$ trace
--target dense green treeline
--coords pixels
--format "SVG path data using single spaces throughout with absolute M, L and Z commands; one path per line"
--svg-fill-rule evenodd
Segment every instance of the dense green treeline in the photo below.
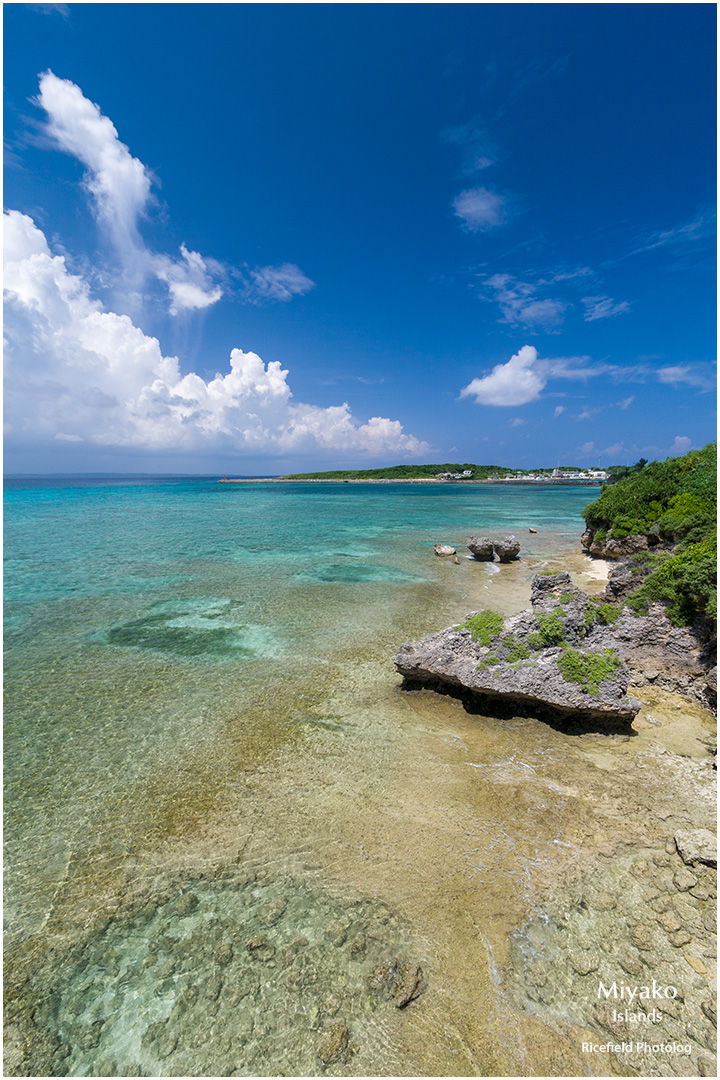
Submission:
M 636 612 L 644 612 L 653 601 L 664 602 L 675 625 L 688 625 L 701 615 L 715 623 L 717 615 L 717 445 L 713 443 L 682 457 L 649 463 L 640 463 L 614 484 L 604 487 L 599 498 L 585 508 L 584 515 L 596 543 L 638 534 L 647 536 L 655 548 L 632 557 L 627 564 L 638 579 L 638 587 L 627 602 Z
M 524 469 L 513 469 L 497 465 L 480 465 L 467 463 L 426 464 L 422 465 L 413 464 L 362 470 L 336 470 L 285 475 L 282 479 L 293 480 L 304 480 L 319 479 L 326 480 L 365 479 L 369 480 L 396 479 L 422 479 L 435 478 L 439 473 L 460 474 L 469 470 L 472 475 L 465 478 L 479 480 L 486 479 L 492 476 L 500 477 L 551 474 L 552 468 Z M 571 471 L 579 467 L 561 465 L 561 469 Z
M 288 474 L 285 479 L 408 479 L 433 478 L 440 473 L 460 473 L 471 469 L 473 479 L 484 479 L 490 476 L 504 476 L 516 471 L 500 466 L 480 466 L 470 463 L 445 463 L 447 464 L 401 465 L 391 467 L 361 470 L 333 470 L 325 472 L 314 472 L 299 474 Z

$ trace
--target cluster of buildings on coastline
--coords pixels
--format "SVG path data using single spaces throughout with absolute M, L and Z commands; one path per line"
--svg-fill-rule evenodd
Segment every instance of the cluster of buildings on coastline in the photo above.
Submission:
M 550 471 L 542 471 L 535 473 L 526 473 L 522 472 L 500 476 L 491 475 L 486 477 L 486 482 L 538 482 L 566 481 L 587 482 L 603 482 L 609 480 L 609 474 L 604 470 L 598 469 L 576 470 L 563 470 L 558 467 Z M 472 470 L 463 470 L 462 472 L 454 473 L 443 472 L 435 475 L 437 480 L 462 480 L 471 478 L 473 474 Z

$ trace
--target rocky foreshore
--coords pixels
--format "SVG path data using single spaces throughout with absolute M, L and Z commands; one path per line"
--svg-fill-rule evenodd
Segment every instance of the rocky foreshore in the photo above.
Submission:
M 534 577 L 532 585 L 531 608 L 509 618 L 488 610 L 471 612 L 461 623 L 399 648 L 395 665 L 409 689 L 421 685 L 470 696 L 478 707 L 588 723 L 602 730 L 628 729 L 641 704 L 627 695 L 629 682 L 639 685 L 654 683 L 666 689 L 688 693 L 707 704 L 708 661 L 700 643 L 689 629 L 672 627 L 661 605 L 655 605 L 646 616 L 639 616 L 606 597 L 590 597 L 572 584 L 568 572 Z

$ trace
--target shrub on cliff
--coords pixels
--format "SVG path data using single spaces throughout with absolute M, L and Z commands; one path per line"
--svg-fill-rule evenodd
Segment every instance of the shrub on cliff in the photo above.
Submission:
M 648 534 L 655 526 L 659 535 L 663 529 L 678 538 L 688 532 L 706 528 L 715 521 L 717 474 L 717 445 L 713 443 L 698 451 L 693 451 L 682 457 L 649 463 L 612 485 L 603 487 L 600 497 L 584 509 L 584 516 L 588 526 L 596 532 L 603 529 L 610 538 L 620 539 L 632 533 Z
M 585 508 L 584 515 L 596 542 L 609 538 L 620 539 L 632 533 L 654 536 L 676 545 L 672 553 L 644 553 L 643 566 L 638 565 L 639 586 L 628 599 L 629 606 L 638 613 L 646 612 L 650 603 L 660 601 L 666 605 L 669 617 L 675 625 L 690 625 L 699 615 L 715 623 L 717 618 L 717 530 L 716 526 L 717 446 L 713 443 L 682 457 L 646 464 L 611 486 L 604 487 L 599 499 Z

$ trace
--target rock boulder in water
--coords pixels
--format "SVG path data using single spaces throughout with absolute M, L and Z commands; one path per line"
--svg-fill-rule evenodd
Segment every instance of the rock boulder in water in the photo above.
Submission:
M 520 551 L 520 543 L 513 534 L 493 543 L 493 548 L 501 563 L 507 563 L 517 558 Z
M 466 546 L 476 560 L 483 561 L 490 561 L 494 559 L 493 546 L 493 541 L 489 538 L 472 536 L 468 541 Z

